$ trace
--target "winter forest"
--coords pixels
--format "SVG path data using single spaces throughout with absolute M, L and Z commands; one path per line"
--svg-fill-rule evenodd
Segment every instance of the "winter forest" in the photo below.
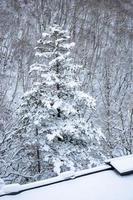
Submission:
M 133 64 L 132 60 L 133 54 L 133 0 L 0 0 L 0 176 L 6 183 L 25 183 L 45 179 L 56 176 L 63 172 L 71 170 L 76 171 L 97 166 L 107 159 L 119 156 L 133 154 L 133 123 L 132 70 Z

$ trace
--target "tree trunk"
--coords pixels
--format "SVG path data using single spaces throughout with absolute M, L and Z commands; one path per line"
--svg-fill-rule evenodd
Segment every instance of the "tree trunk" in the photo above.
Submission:
M 41 168 L 40 157 L 39 145 L 38 138 L 38 129 L 36 126 L 36 131 L 35 129 L 37 142 L 36 149 L 37 163 L 37 172 L 40 173 L 41 172 Z

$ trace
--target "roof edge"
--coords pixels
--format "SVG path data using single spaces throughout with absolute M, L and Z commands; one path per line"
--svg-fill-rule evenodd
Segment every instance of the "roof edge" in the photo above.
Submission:
M 113 169 L 110 165 L 104 164 L 106 165 L 103 165 L 89 169 L 85 170 L 78 171 L 76 172 L 70 171 L 62 173 L 59 176 L 51 178 L 48 179 L 35 182 L 22 185 L 18 184 L 14 184 L 7 185 L 7 192 L 6 189 L 6 184 L 5 187 L 3 188 L 3 192 L 0 193 L 0 197 L 6 196 L 9 195 L 17 195 L 23 192 L 28 191 L 34 189 L 40 188 L 42 187 L 51 185 L 74 179 L 89 175 L 90 175 Z M 8 186 L 10 186 L 10 185 L 14 186 L 14 190 L 12 186 L 12 191 L 10 192 L 8 192 Z M 17 185 L 17 187 L 15 186 Z

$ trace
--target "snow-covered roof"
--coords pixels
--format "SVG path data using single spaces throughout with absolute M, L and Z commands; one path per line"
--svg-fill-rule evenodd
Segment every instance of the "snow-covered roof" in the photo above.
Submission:
M 132 172 L 133 164 L 133 155 L 131 156 L 124 156 L 126 157 L 112 159 L 107 161 L 108 164 L 103 165 L 92 169 L 75 172 L 70 172 L 62 173 L 60 176 L 42 181 L 40 181 L 23 185 L 15 184 L 8 185 L 4 186 L 0 193 L 0 199 L 5 200 L 38 200 L 36 199 L 43 200 L 45 199 L 50 200 L 80 200 L 133 200 L 133 170 Z
M 110 165 L 114 168 L 115 168 L 116 171 L 122 175 L 124 175 L 128 174 L 133 173 L 133 155 L 128 155 L 130 156 L 126 156 L 117 158 L 111 159 L 105 162 Z

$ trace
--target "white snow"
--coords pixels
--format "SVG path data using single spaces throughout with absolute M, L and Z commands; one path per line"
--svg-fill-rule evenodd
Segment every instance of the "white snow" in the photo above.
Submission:
M 14 196 L 4 196 L 3 195 L 2 200 L 31 200 L 29 199 L 35 200 L 39 199 L 40 200 L 44 200 L 44 198 L 48 200 L 69 200 L 123 200 L 133 200 L 133 174 L 129 176 L 120 176 L 112 170 L 103 171 L 101 172 L 83 176 L 78 178 L 74 178 L 74 176 L 85 174 L 84 172 L 88 173 L 91 172 L 108 168 L 110 168 L 105 165 L 106 166 L 99 167 L 91 170 L 87 170 L 75 173 L 71 172 L 69 173 L 65 173 L 57 177 L 49 179 L 45 181 L 41 181 L 24 185 L 21 186 L 21 189 L 24 189 L 38 186 L 44 184 L 45 186 L 37 189 L 33 189 Z M 70 180 L 57 183 L 58 182 L 66 179 L 70 178 Z M 53 181 L 56 183 L 49 185 L 45 185 L 53 182 Z
M 59 100 L 54 102 L 53 107 L 55 109 L 56 109 L 60 107 L 61 107 L 62 103 L 62 100 L 60 98 Z
M 61 169 L 62 163 L 59 159 L 55 159 L 53 160 L 54 162 L 54 170 L 59 176 Z
M 42 32 L 42 37 L 45 38 L 45 37 L 49 36 L 49 34 L 44 32 L 43 34 Z
M 79 85 L 80 84 L 75 81 L 69 81 L 67 84 L 67 86 L 71 87 L 71 88 Z
M 57 130 L 52 132 L 54 133 L 52 134 L 47 134 L 47 138 L 50 142 L 51 141 L 56 137 L 61 138 L 59 139 L 63 139 L 63 138 L 60 133 L 61 132 Z
M 75 45 L 75 43 L 73 42 L 69 44 L 64 44 L 63 47 L 67 49 L 70 49 L 74 47 Z
M 90 106 L 94 109 L 96 105 L 95 99 L 86 93 L 85 93 L 82 91 L 77 91 L 76 93 L 78 98 L 81 100 L 83 99 L 87 102 L 88 106 L 89 108 Z
M 4 194 L 5 193 L 8 193 L 17 192 L 21 190 L 21 185 L 19 184 L 12 184 L 8 185 L 5 185 L 2 190 Z
M 3 180 L 0 178 L 0 190 L 2 190 L 2 188 L 3 188 L 5 184 Z
M 107 163 L 109 162 L 111 166 L 112 166 L 121 174 L 127 173 L 129 172 L 133 172 L 133 155 L 128 155 L 130 156 L 124 156 L 119 158 L 115 158 L 107 161 Z
M 41 72 L 45 70 L 42 68 L 43 67 L 35 64 L 33 65 L 31 65 L 29 72 L 29 74 L 34 71 L 38 71 Z

